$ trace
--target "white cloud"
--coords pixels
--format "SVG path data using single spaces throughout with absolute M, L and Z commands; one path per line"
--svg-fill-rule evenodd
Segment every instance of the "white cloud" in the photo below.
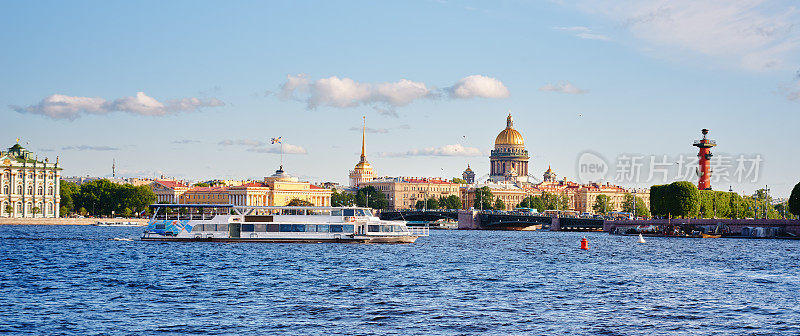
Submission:
M 611 40 L 608 36 L 601 34 L 594 33 L 590 28 L 583 26 L 572 26 L 568 27 L 553 27 L 554 30 L 570 32 L 575 33 L 574 36 L 585 39 L 602 40 Z
M 255 147 L 251 147 L 248 151 L 260 153 L 270 153 L 279 154 L 281 151 L 280 145 L 269 145 L 267 146 Z M 283 144 L 283 154 L 308 154 L 305 148 L 301 146 L 289 144 Z
M 493 98 L 505 98 L 509 97 L 509 90 L 504 86 L 502 82 L 494 78 L 480 75 L 471 75 L 460 80 L 452 87 L 448 89 L 454 97 L 465 99 L 476 97 Z
M 242 139 L 238 140 L 223 140 L 217 143 L 221 146 L 245 146 L 247 151 L 262 153 L 274 153 L 279 154 L 281 151 L 281 144 L 268 144 L 262 141 L 253 139 Z M 301 146 L 283 143 L 283 150 L 284 154 L 307 154 L 306 149 Z
M 789 2 L 783 5 L 763 0 L 732 0 L 728 1 L 708 0 L 632 0 L 612 2 L 593 0 L 583 0 L 578 7 L 587 12 L 605 17 L 618 22 L 635 37 L 648 43 L 650 48 L 660 54 L 676 54 L 682 59 L 686 55 L 703 55 L 750 70 L 777 69 L 788 69 L 797 65 L 800 60 L 800 35 L 797 30 L 800 19 L 800 10 Z
M 393 157 L 423 156 L 481 156 L 487 154 L 474 147 L 465 147 L 460 144 L 453 144 L 435 148 L 437 147 L 432 147 L 420 149 L 415 149 L 400 153 L 381 153 L 380 156 Z
M 396 82 L 370 83 L 362 83 L 349 78 L 342 78 L 334 76 L 317 80 L 311 80 L 304 74 L 288 75 L 286 82 L 281 85 L 280 94 L 281 99 L 293 99 L 305 102 L 308 109 L 315 109 L 321 106 L 327 106 L 341 108 L 347 108 L 361 106 L 370 106 L 382 114 L 397 117 L 394 108 L 405 106 L 420 99 L 441 97 L 454 98 L 470 98 L 474 97 L 497 98 L 505 98 L 509 96 L 508 90 L 499 80 L 485 76 L 475 75 L 466 77 L 458 81 L 455 85 L 439 90 L 431 88 L 427 84 L 406 79 L 402 79 Z
M 115 151 L 119 150 L 119 148 L 107 146 L 103 146 L 83 145 L 79 145 L 75 146 L 71 146 L 63 147 L 62 150 L 68 150 L 89 151 Z
M 588 92 L 588 90 L 579 89 L 569 82 L 562 82 L 557 84 L 553 84 L 549 83 L 539 88 L 540 91 L 551 92 L 557 92 L 571 94 L 583 94 Z
M 225 103 L 215 98 L 204 100 L 197 98 L 186 98 L 174 100 L 168 100 L 164 104 L 142 92 L 138 92 L 135 96 L 118 98 L 110 102 L 102 98 L 96 97 L 79 97 L 54 94 L 45 98 L 36 105 L 22 106 L 9 106 L 18 113 L 40 114 L 53 119 L 63 119 L 74 120 L 85 114 L 93 114 L 100 115 L 118 111 L 136 115 L 153 116 L 162 116 L 187 111 L 194 111 L 204 107 L 212 107 L 223 106 Z

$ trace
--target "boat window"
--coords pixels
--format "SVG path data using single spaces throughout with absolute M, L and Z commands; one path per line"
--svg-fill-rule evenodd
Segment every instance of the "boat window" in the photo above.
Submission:
M 390 225 L 381 225 L 380 230 L 381 228 L 381 232 L 392 232 L 392 226 Z
M 355 209 L 343 209 L 343 215 L 346 216 L 354 216 L 355 214 Z
M 156 224 L 155 229 L 158 230 L 164 230 L 165 228 L 165 224 Z
M 380 232 L 380 225 L 368 225 L 368 232 Z
M 369 209 L 364 209 L 365 216 L 373 216 L 372 211 Z
M 279 227 L 279 231 L 282 232 L 292 232 L 292 224 L 280 224 Z
M 254 224 L 242 224 L 241 228 L 241 232 L 253 232 L 255 231 L 254 226 Z
M 267 227 L 267 232 L 279 232 L 279 224 L 268 224 Z
M 316 232 L 317 228 L 317 225 L 307 224 L 305 227 L 305 232 Z
M 356 209 L 356 214 L 354 215 L 359 216 L 366 216 L 366 215 L 363 209 Z
M 266 224 L 255 224 L 255 232 L 266 232 L 267 228 L 266 229 Z
M 331 216 L 342 216 L 342 210 L 340 209 L 333 209 L 335 210 L 331 210 Z
M 317 232 L 329 232 L 329 225 L 325 224 L 321 225 L 316 225 L 317 229 Z
M 408 232 L 408 231 L 407 227 L 400 225 L 396 225 L 394 229 L 394 232 Z
M 343 232 L 343 225 L 329 225 L 330 232 L 337 233 Z
M 305 232 L 305 225 L 303 224 L 292 224 L 292 232 Z
M 343 232 L 349 233 L 353 233 L 354 231 L 354 225 L 343 225 Z
M 197 224 L 192 227 L 190 232 L 202 231 L 206 231 L 204 229 L 204 225 L 202 224 Z
M 331 211 L 329 210 L 308 210 L 308 211 L 310 215 L 325 216 L 329 216 L 331 215 Z

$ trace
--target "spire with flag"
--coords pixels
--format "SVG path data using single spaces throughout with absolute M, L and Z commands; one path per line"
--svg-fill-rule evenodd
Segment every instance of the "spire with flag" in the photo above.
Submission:
M 283 160 L 283 145 L 281 139 L 283 137 L 277 137 L 275 138 L 271 138 L 271 144 L 280 144 L 280 164 L 282 170 Z

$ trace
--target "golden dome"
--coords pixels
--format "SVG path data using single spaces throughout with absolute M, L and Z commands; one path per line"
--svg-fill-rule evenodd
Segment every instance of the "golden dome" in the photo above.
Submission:
M 355 170 L 361 170 L 372 169 L 372 167 L 370 163 L 365 160 L 361 160 L 355 167 Z
M 498 134 L 495 141 L 495 145 L 517 145 L 524 146 L 524 140 L 522 136 L 519 132 L 512 128 L 506 128 Z
M 507 119 L 507 127 L 496 136 L 495 145 L 515 145 L 524 146 L 524 140 L 521 134 L 513 128 L 513 118 L 509 112 Z

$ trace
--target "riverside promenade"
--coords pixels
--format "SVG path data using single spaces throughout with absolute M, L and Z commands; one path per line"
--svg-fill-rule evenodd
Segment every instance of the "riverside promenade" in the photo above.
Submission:
M 685 225 L 704 226 L 714 226 L 721 224 L 727 227 L 731 233 L 738 234 L 742 234 L 742 229 L 747 227 L 754 228 L 781 228 L 785 232 L 796 236 L 800 236 L 800 220 L 774 219 L 670 219 L 654 219 L 650 220 L 624 220 L 604 221 L 603 228 L 603 232 L 623 232 L 630 228 L 635 228 L 639 226 Z
M 128 219 L 124 218 L 122 219 L 100 218 L 0 218 L 0 225 L 91 225 L 100 222 L 133 222 L 137 223 L 141 226 L 145 226 L 149 220 L 145 218 L 141 219 Z

